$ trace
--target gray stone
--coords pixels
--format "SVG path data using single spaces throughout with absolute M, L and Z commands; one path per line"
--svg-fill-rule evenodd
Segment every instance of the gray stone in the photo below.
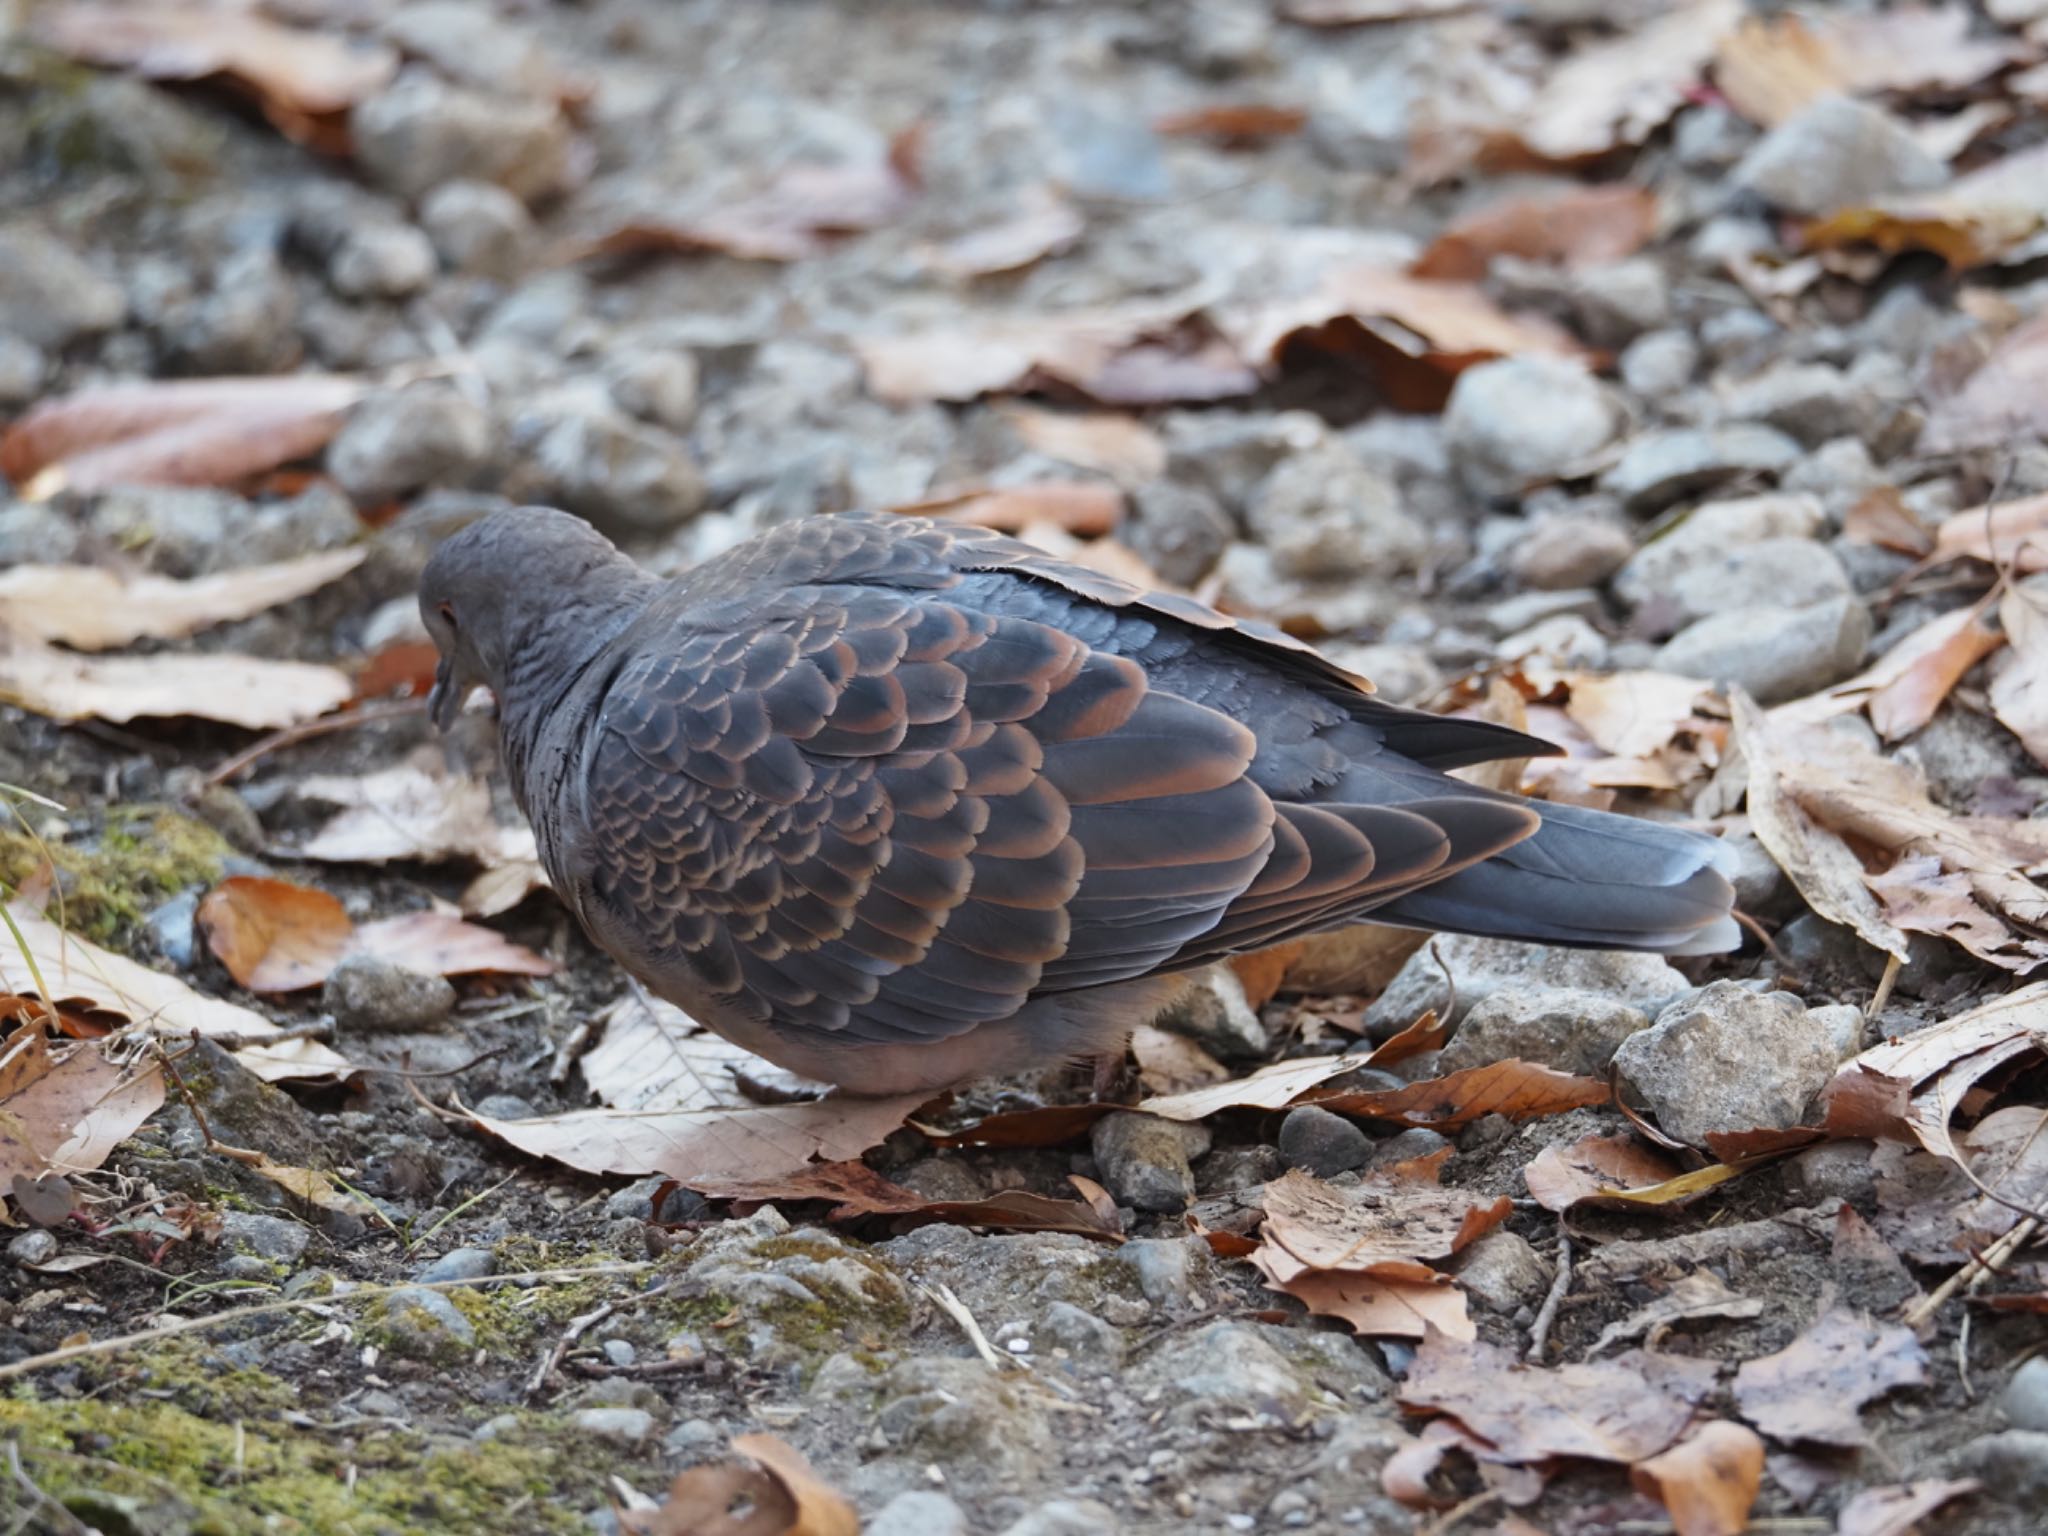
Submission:
M 297 360 L 302 349 L 296 331 L 298 295 L 281 260 L 267 243 L 236 252 L 216 269 L 207 295 L 173 307 L 154 327 L 180 370 L 203 374 L 260 374 L 286 368 Z
M 55 1257 L 59 1249 L 58 1239 L 50 1232 L 41 1228 L 32 1228 L 16 1235 L 7 1242 L 5 1253 L 8 1260 L 15 1264 L 25 1266 L 45 1264 Z
M 1053 1433 L 1039 1395 L 992 1372 L 980 1359 L 945 1356 L 913 1356 L 892 1367 L 874 1387 L 880 1404 L 873 1415 L 873 1430 L 880 1443 L 901 1455 L 940 1460 L 952 1473 L 955 1485 L 970 1488 L 984 1480 L 1030 1481 L 1044 1476 L 1054 1449 Z
M 243 1252 L 267 1261 L 288 1265 L 295 1263 L 305 1252 L 311 1235 L 307 1227 L 288 1219 L 256 1212 L 230 1210 L 222 1213 L 221 1242 L 228 1250 Z
M 404 390 L 375 393 L 352 413 L 327 450 L 327 465 L 335 477 L 359 505 L 371 506 L 404 498 L 424 489 L 445 487 L 467 481 L 491 454 L 493 433 L 489 418 L 460 392 L 444 384 L 422 384 Z
M 702 511 L 708 495 L 703 473 L 685 445 L 669 433 L 611 412 L 569 411 L 544 424 L 530 450 L 534 493 L 584 517 L 613 535 L 649 535 L 669 532 Z
M 1673 587 L 1688 569 L 1712 563 L 1733 547 L 1777 539 L 1814 540 L 1825 530 L 1825 515 L 1818 501 L 1806 495 L 1768 495 L 1705 503 L 1639 549 L 1613 577 L 1614 594 L 1633 607 L 1642 607 Z
M 2048 1432 L 2017 1428 L 1978 1437 L 1948 1455 L 1939 1469 L 1943 1475 L 1974 1478 L 1982 1484 L 1985 1495 L 2009 1506 L 2031 1510 L 2048 1498 Z
M 1835 367 L 1826 364 L 1786 362 L 1755 376 L 1720 389 L 1721 410 L 1729 420 L 1762 422 L 1813 446 L 1841 436 L 1861 437 L 1873 424 L 1878 392 Z
M 1122 1333 L 1110 1323 L 1071 1302 L 1057 1300 L 1047 1304 L 1035 1319 L 1030 1334 L 1034 1350 L 1041 1354 L 1064 1353 L 1070 1366 L 1089 1372 L 1120 1369 L 1125 1347 Z
M 328 279 L 338 293 L 350 298 L 401 299 L 425 289 L 437 270 L 435 249 L 427 236 L 419 230 L 406 225 L 391 223 L 361 229 L 335 247 L 328 257 Z
M 452 1250 L 423 1266 L 416 1278 L 422 1283 L 481 1279 L 498 1273 L 497 1256 L 489 1249 L 468 1247 Z
M 1300 1106 L 1290 1110 L 1282 1122 L 1278 1135 L 1278 1150 L 1287 1166 L 1327 1178 L 1362 1167 L 1372 1155 L 1372 1142 L 1356 1124 L 1335 1113 L 1313 1106 Z
M 566 123 L 553 101 L 495 96 L 446 82 L 428 69 L 407 67 L 389 87 L 357 106 L 350 117 L 356 161 L 374 181 L 403 197 L 417 199 L 445 182 L 476 179 L 501 185 L 529 202 L 562 188 L 568 179 L 570 137 Z
M 1659 651 L 1659 665 L 1665 670 L 1717 683 L 1741 686 L 1761 704 L 1771 704 L 1808 695 L 1843 679 L 1860 669 L 1872 630 L 1868 611 L 1859 599 L 1846 595 L 1803 608 L 1753 607 L 1727 610 L 1704 618 L 1682 631 Z
M 1510 550 L 1509 567 L 1523 585 L 1543 592 L 1598 587 L 1614 574 L 1635 552 L 1635 543 L 1628 530 L 1604 518 L 1566 514 L 1537 520 Z
M 952 1499 L 937 1491 L 913 1490 L 898 1495 L 873 1515 L 862 1528 L 870 1536 L 967 1536 L 970 1528 L 966 1514 Z
M 1418 646 L 1385 643 L 1360 645 L 1324 644 L 1320 646 L 1325 655 L 1342 667 L 1373 682 L 1378 697 L 1394 704 L 1416 704 L 1434 695 L 1444 686 L 1444 676 L 1426 650 Z
M 453 1364 L 465 1358 L 475 1345 L 475 1329 L 468 1319 L 443 1292 L 407 1285 L 389 1293 L 374 1305 L 375 1337 L 389 1353 L 430 1363 Z
M 1551 1283 L 1553 1270 L 1526 1239 L 1510 1231 L 1496 1230 L 1470 1245 L 1459 1258 L 1455 1271 L 1460 1287 L 1494 1312 L 1511 1315 L 1521 1307 L 1538 1305 Z
M 654 1416 L 644 1408 L 615 1406 L 580 1408 L 571 1417 L 571 1425 L 579 1431 L 626 1449 L 637 1449 L 653 1437 L 657 1426 Z
M 1455 981 L 1456 1003 L 1445 1022 L 1458 1023 L 1478 1004 L 1498 993 L 1543 989 L 1596 993 L 1649 1014 L 1690 989 L 1685 977 L 1660 956 L 1628 952 L 1570 950 L 1500 939 L 1446 934 L 1414 953 L 1366 1014 L 1368 1032 L 1381 1039 L 1413 1023 L 1427 1009 L 1443 1014 L 1452 1003 L 1445 979 L 1446 968 Z
M 958 1157 L 945 1156 L 919 1159 L 894 1175 L 897 1183 L 928 1200 L 971 1201 L 986 1198 L 989 1192 L 981 1177 Z
M 2015 1429 L 2048 1432 L 2048 1357 L 2037 1356 L 2022 1363 L 2014 1373 L 2000 1397 L 2000 1406 L 2009 1424 Z
M 1617 348 L 1670 322 L 1672 314 L 1671 284 L 1660 259 L 1648 255 L 1631 258 L 1575 275 L 1570 296 L 1581 333 L 1598 347 Z
M 1840 95 L 1829 95 L 1771 131 L 1750 150 L 1733 172 L 1734 184 L 1755 192 L 1785 212 L 1813 216 L 1868 202 L 1891 193 L 1928 190 L 1946 184 L 1950 176 L 1944 163 L 1921 144 L 1907 124 L 1880 108 Z
M 151 945 L 159 956 L 179 970 L 190 969 L 197 959 L 196 915 L 200 892 L 186 891 L 170 898 L 150 911 L 143 920 Z
M 699 370 L 695 357 L 685 349 L 637 346 L 616 350 L 606 358 L 605 373 L 610 395 L 621 411 L 675 433 L 687 430 L 697 414 L 699 391 Z
M 446 978 L 417 973 L 375 955 L 361 954 L 346 957 L 327 978 L 322 991 L 322 1004 L 343 1030 L 398 1031 L 430 1029 L 446 1020 L 454 1008 L 455 991 Z
M 1784 1178 L 1788 1188 L 1810 1205 L 1833 1197 L 1867 1209 L 1877 1192 L 1877 1174 L 1871 1163 L 1872 1142 L 1856 1140 L 1825 1143 L 1801 1150 L 1785 1163 Z
M 1438 1070 L 1450 1072 L 1515 1057 L 1563 1071 L 1596 1076 L 1602 1074 L 1623 1041 L 1651 1022 L 1642 1010 L 1599 992 L 1549 989 L 1498 991 L 1472 1007 L 1439 1057 Z
M 434 188 L 420 204 L 419 220 L 440 261 L 450 269 L 500 281 L 509 281 L 524 268 L 535 243 L 535 226 L 524 204 L 506 189 L 489 181 L 450 180 Z
M 666 1175 L 647 1176 L 611 1193 L 606 1200 L 604 1208 L 606 1216 L 611 1219 L 632 1218 L 643 1221 L 653 1220 L 654 1214 L 652 1202 L 656 1190 L 669 1181 Z
M 1603 477 L 1602 486 L 1620 496 L 1629 510 L 1640 514 L 1655 512 L 1691 494 L 1741 478 L 1776 474 L 1798 461 L 1801 447 L 1781 431 L 1754 424 L 1732 424 L 1708 428 L 1672 427 L 1645 432 L 1630 441 L 1617 464 Z
M 1044 1503 L 1004 1528 L 1000 1536 L 1117 1536 L 1125 1527 L 1115 1512 L 1097 1500 L 1062 1498 Z
M 481 0 L 408 0 L 405 5 L 392 8 L 382 27 L 383 34 L 409 58 L 426 60 L 449 78 L 514 97 L 550 98 L 559 94 L 566 82 L 533 29 Z
M 1130 547 L 1166 580 L 1182 586 L 1193 586 L 1212 570 L 1237 533 L 1237 525 L 1211 490 L 1172 476 L 1148 480 L 1131 494 L 1132 516 L 1121 534 Z
M 1663 400 L 1678 393 L 1690 384 L 1699 367 L 1701 349 L 1688 331 L 1672 329 L 1651 332 L 1634 339 L 1621 354 L 1618 367 L 1622 382 L 1635 394 L 1651 400 Z
M 533 1118 L 537 1112 L 531 1102 L 519 1096 L 506 1093 L 495 1093 L 486 1096 L 475 1104 L 474 1110 L 477 1114 L 491 1119 L 514 1120 Z
M 1171 1314 L 1192 1307 L 1196 1300 L 1195 1275 L 1204 1255 L 1197 1247 L 1198 1239 L 1191 1238 L 1139 1238 L 1130 1240 L 1116 1250 L 1116 1259 L 1135 1273 L 1140 1290 L 1153 1306 Z
M 1810 1017 L 1824 1028 L 1838 1058 L 1844 1060 L 1854 1055 L 1862 1048 L 1866 1025 L 1863 1009 L 1847 1004 L 1832 1004 L 1810 1009 Z
M 128 304 L 121 289 L 84 261 L 66 244 L 32 224 L 16 223 L 0 228 L 0 330 L 38 348 L 59 351 L 78 339 L 110 330 L 123 320 Z
M 1428 546 L 1424 530 L 1403 508 L 1397 486 L 1337 440 L 1329 440 L 1309 452 L 1283 460 L 1260 485 L 1247 509 L 1248 526 L 1269 552 L 1275 571 L 1286 577 L 1311 580 L 1403 575 L 1418 568 Z
M 600 1346 L 609 1364 L 622 1370 L 632 1367 L 638 1359 L 638 1351 L 630 1341 L 617 1337 L 604 1340 Z
M 1994 719 L 1969 709 L 1951 707 L 1943 709 L 1896 752 L 1896 759 L 1916 765 L 1926 777 L 1932 796 L 1951 810 L 1967 811 L 1987 779 L 2015 776 L 2028 761 L 2020 741 Z M 2030 591 L 2038 602 L 2042 583 L 2030 583 Z
M 1386 1379 L 1351 1338 L 1320 1334 L 1305 1334 L 1268 1324 L 1221 1320 L 1155 1346 L 1127 1376 L 1143 1392 L 1155 1391 L 1173 1404 L 1167 1416 L 1174 1423 L 1202 1422 L 1220 1416 L 1281 1425 L 1297 1423 L 1333 1390 L 1358 1399 L 1379 1398 L 1389 1389 Z
M 1580 471 L 1613 439 L 1621 425 L 1621 410 L 1606 390 L 1579 363 L 1531 352 L 1478 365 L 1459 374 L 1444 413 L 1445 435 L 1452 464 L 1462 482 L 1477 496 L 1512 497 L 1539 483 Z
M 1229 1061 L 1262 1058 L 1271 1048 L 1271 1034 L 1250 1004 L 1241 981 L 1228 965 L 1218 964 L 1190 974 L 1188 983 L 1152 1021 L 1158 1027 L 1190 1038 L 1214 1055 Z
M 1718 981 L 1666 1007 L 1651 1027 L 1626 1040 L 1614 1058 L 1624 1085 L 1648 1106 L 1667 1135 L 1700 1146 L 1709 1133 L 1788 1128 L 1800 1124 L 1812 1099 L 1832 1075 L 1840 1057 L 1827 1020 L 1817 1018 L 1787 993 L 1758 994 L 1733 981 Z
M 1442 1134 L 1424 1127 L 1410 1127 L 1376 1143 L 1373 1148 L 1371 1166 L 1381 1168 L 1433 1155 L 1451 1144 Z
M 21 336 L 0 331 L 0 409 L 15 409 L 30 403 L 39 395 L 48 367 L 48 359 L 42 349 Z
M 1804 608 L 1820 602 L 1854 595 L 1850 579 L 1832 550 L 1819 543 L 1798 539 L 1767 539 L 1754 544 L 1736 545 L 1703 559 L 1678 573 L 1650 610 L 1676 628 L 1716 613 L 1742 608 Z
M 1147 1212 L 1180 1212 L 1192 1199 L 1196 1190 L 1190 1160 L 1208 1150 L 1211 1133 L 1199 1123 L 1181 1123 L 1150 1115 L 1119 1111 L 1097 1121 L 1091 1131 L 1091 1147 L 1107 1189 L 1119 1203 Z
M 1723 833 L 1723 841 L 1734 853 L 1734 872 L 1730 877 L 1735 893 L 1735 903 L 1738 909 L 1753 916 L 1767 913 L 1777 905 L 1790 888 L 1781 867 L 1751 831 L 1742 830 Z

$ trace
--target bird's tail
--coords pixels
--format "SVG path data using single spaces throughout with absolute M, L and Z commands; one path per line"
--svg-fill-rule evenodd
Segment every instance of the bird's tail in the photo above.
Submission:
M 1742 934 L 1733 917 L 1733 851 L 1716 838 L 1657 823 L 1568 805 L 1541 803 L 1542 825 L 1533 835 L 1488 859 L 1371 911 L 1367 921 L 1576 947 L 1644 950 L 1683 955 L 1722 952 L 1738 947 Z

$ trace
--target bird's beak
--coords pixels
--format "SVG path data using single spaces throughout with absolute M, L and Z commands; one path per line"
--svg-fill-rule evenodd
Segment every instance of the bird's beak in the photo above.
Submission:
M 434 682 L 428 698 L 428 713 L 435 725 L 444 732 L 451 728 L 461 708 L 466 690 L 458 687 L 454 681 L 453 658 L 443 655 L 437 667 Z

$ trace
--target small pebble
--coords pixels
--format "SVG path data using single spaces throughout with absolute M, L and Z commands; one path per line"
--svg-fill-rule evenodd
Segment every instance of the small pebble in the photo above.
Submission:
M 1373 1142 L 1356 1124 L 1330 1111 L 1312 1105 L 1296 1107 L 1285 1116 L 1278 1135 L 1278 1149 L 1287 1166 L 1325 1178 L 1361 1167 L 1373 1156 Z
M 652 1414 L 643 1409 L 628 1407 L 594 1407 L 578 1410 L 570 1420 L 576 1429 L 629 1449 L 639 1447 L 653 1435 L 656 1425 Z
M 35 1228 L 20 1233 L 9 1241 L 5 1252 L 9 1259 L 20 1266 L 45 1264 L 57 1254 L 59 1246 L 57 1238 L 46 1230 Z

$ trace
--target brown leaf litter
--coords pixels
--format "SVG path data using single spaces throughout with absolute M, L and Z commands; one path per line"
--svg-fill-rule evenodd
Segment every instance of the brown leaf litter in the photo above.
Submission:
M 820 1478 L 801 1454 L 773 1434 L 751 1433 L 735 1437 L 730 1446 L 734 1459 L 690 1468 L 677 1475 L 659 1507 L 616 1511 L 619 1528 L 629 1536 L 858 1536 L 861 1521 L 850 1503 Z
M 1744 1362 L 1735 1373 L 1734 1392 L 1741 1414 L 1773 1439 L 1855 1448 L 1870 1442 L 1859 1416 L 1862 1406 L 1894 1390 L 1925 1382 L 1927 1356 L 1909 1328 L 1877 1322 L 1841 1307 L 1822 1316 L 1780 1353 Z
M 35 1181 L 46 1175 L 87 1172 L 99 1167 L 119 1142 L 134 1132 L 163 1103 L 165 1090 L 161 1069 L 153 1056 L 130 1039 L 116 1054 L 111 1041 L 53 1039 L 42 1018 L 27 1018 L 0 1040 L 0 1189 L 10 1188 L 16 1180 Z

